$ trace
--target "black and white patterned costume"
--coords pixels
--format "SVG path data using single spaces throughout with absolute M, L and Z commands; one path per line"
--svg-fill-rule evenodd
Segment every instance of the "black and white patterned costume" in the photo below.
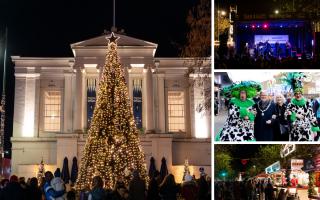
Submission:
M 285 117 L 286 115 L 287 119 L 291 121 L 291 129 L 289 135 L 289 140 L 292 141 L 314 141 L 314 139 L 317 133 L 317 129 L 319 129 L 317 124 L 317 120 L 314 113 L 309 101 L 304 100 L 303 99 L 304 103 L 295 103 L 298 101 L 294 99 L 291 99 L 293 100 L 289 103 L 285 112 Z M 296 117 L 297 114 L 304 116 L 302 118 Z M 293 114 L 289 115 L 289 110 Z
M 230 103 L 228 116 L 225 124 L 220 133 L 220 141 L 253 141 L 255 140 L 254 135 L 254 117 L 252 113 L 251 114 L 253 107 L 254 102 L 252 100 L 248 100 L 246 101 L 250 101 L 250 106 L 241 107 L 237 105 L 232 102 Z M 247 120 L 242 117 L 241 118 L 240 110 L 247 112 L 251 116 L 249 120 Z

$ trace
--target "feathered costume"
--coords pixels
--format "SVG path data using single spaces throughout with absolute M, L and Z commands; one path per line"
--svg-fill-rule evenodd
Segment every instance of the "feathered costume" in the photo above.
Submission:
M 251 99 L 261 90 L 261 86 L 259 83 L 252 81 L 241 81 L 243 82 L 233 84 L 223 89 L 222 94 L 225 96 L 229 96 L 233 97 L 230 102 L 228 110 L 228 116 L 226 122 L 224 126 L 220 132 L 216 137 L 216 141 L 255 141 L 254 132 L 254 119 L 255 117 L 253 113 L 253 108 L 252 106 L 256 103 Z M 240 91 L 245 91 L 248 98 L 244 101 L 240 100 Z
M 291 129 L 289 135 L 289 141 L 313 141 L 316 136 L 317 132 L 319 129 L 316 118 L 311 105 L 307 99 L 303 97 L 298 101 L 294 96 L 289 104 L 285 112 L 285 117 L 291 121 L 290 125 Z M 291 72 L 286 74 L 286 75 L 282 80 L 286 83 L 291 86 L 291 88 L 295 94 L 299 93 L 303 94 L 303 82 L 306 77 L 305 73 L 299 72 Z

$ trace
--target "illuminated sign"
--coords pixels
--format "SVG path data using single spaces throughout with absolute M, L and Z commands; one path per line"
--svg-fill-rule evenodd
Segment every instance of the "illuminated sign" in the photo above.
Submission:
M 291 170 L 301 170 L 302 168 L 303 166 L 304 168 L 304 161 L 301 159 L 291 159 Z
M 280 155 L 282 158 L 287 156 L 293 152 L 294 152 L 296 148 L 295 145 L 296 144 L 287 144 L 281 149 L 280 154 Z
M 270 174 L 275 172 L 280 171 L 281 167 L 280 166 L 280 162 L 278 161 L 274 163 L 273 164 L 266 168 L 265 169 L 266 174 Z

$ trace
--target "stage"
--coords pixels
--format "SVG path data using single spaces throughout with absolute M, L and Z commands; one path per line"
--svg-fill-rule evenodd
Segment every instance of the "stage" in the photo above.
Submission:
M 253 20 L 249 21 L 235 21 L 235 45 L 237 54 L 242 55 L 250 55 L 250 57 L 265 57 L 263 58 L 274 57 L 280 58 L 287 57 L 298 57 L 299 59 L 304 56 L 307 58 L 313 58 L 314 41 L 310 22 L 306 20 Z

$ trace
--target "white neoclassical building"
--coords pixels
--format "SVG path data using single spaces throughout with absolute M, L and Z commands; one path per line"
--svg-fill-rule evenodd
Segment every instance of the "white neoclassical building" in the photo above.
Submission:
M 80 161 L 94 107 L 99 80 L 105 60 L 107 42 L 105 34 L 91 39 L 76 43 L 71 45 L 74 57 L 62 57 L 56 58 L 11 56 L 15 66 L 15 91 L 13 135 L 11 139 L 12 145 L 12 173 L 28 177 L 36 175 L 38 165 L 43 157 L 47 170 L 54 170 L 58 167 L 62 168 L 64 156 L 69 158 L 69 167 L 74 156 Z M 157 168 L 159 171 L 162 157 L 166 158 L 169 171 L 175 175 L 178 182 L 182 179 L 184 161 L 188 159 L 190 166 L 191 173 L 199 176 L 199 166 L 204 167 L 207 174 L 211 174 L 211 117 L 197 112 L 196 107 L 202 99 L 200 89 L 189 85 L 189 78 L 185 76 L 187 67 L 185 64 L 188 59 L 155 57 L 157 44 L 123 35 L 115 34 L 121 37 L 118 41 L 118 53 L 125 72 L 127 83 L 137 125 L 141 132 L 140 140 L 145 153 L 147 166 L 152 155 L 155 159 Z

